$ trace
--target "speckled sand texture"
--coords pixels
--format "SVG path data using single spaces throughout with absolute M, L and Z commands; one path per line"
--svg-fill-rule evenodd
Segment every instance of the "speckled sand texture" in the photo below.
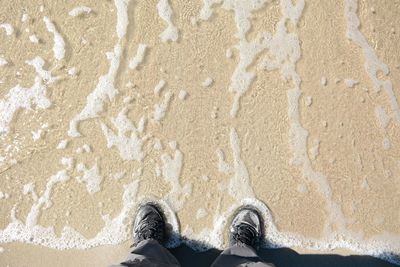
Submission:
M 223 248 L 226 244 L 226 221 L 240 204 L 249 203 L 258 206 L 265 217 L 268 246 L 284 246 L 312 252 L 345 249 L 354 253 L 372 255 L 400 264 L 391 254 L 400 254 L 400 2 L 363 0 L 322 1 L 288 0 L 171 0 L 49 1 L 20 0 L 1 3 L 0 12 L 0 266 L 52 266 L 61 260 L 69 267 L 71 258 L 85 266 L 91 266 L 88 259 L 100 251 L 108 258 L 104 265 L 119 261 L 128 248 L 133 214 L 138 204 L 145 199 L 156 199 L 162 202 L 175 229 L 188 238 L 203 241 L 209 247 Z M 170 246 L 177 246 L 182 241 L 174 239 Z M 49 259 L 44 264 L 39 258 Z

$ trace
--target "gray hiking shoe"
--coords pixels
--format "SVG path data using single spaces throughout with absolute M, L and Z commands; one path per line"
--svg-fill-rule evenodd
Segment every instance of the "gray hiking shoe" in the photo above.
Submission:
M 161 209 L 158 205 L 154 203 L 148 202 L 140 207 L 137 213 L 134 224 L 133 229 L 133 235 L 134 245 L 136 245 L 140 242 L 144 240 L 152 239 L 157 241 L 161 244 L 165 241 L 166 233 L 166 229 L 164 215 Z
M 254 208 L 250 206 L 244 206 L 237 211 L 232 221 L 230 228 L 230 245 L 245 245 L 250 246 L 256 249 L 261 239 L 262 235 L 262 222 L 261 217 L 258 211 Z

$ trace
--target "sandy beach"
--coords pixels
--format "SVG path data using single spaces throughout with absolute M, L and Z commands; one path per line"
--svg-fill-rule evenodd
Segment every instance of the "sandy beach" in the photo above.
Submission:
M 341 1 L 242 0 L 66 1 L 18 1 L 3 2 L 0 12 L 0 266 L 104 266 L 121 261 L 129 251 L 132 218 L 138 205 L 148 199 L 161 201 L 168 213 L 173 229 L 185 238 L 171 240 L 171 248 L 183 244 L 197 250 L 206 248 L 223 249 L 227 244 L 227 222 L 238 206 L 248 203 L 258 206 L 265 219 L 265 248 L 280 247 L 291 248 L 302 254 L 368 255 L 400 266 L 400 181 L 400 1 L 345 0 Z M 197 240 L 202 245 L 196 246 L 186 240 Z

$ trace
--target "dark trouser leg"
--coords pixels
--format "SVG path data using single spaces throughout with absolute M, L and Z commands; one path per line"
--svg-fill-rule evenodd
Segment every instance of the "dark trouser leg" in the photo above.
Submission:
M 118 265 L 113 265 L 110 267 L 121 267 L 125 266 L 132 267 L 149 266 L 172 267 L 180 267 L 180 265 L 176 258 L 163 246 L 159 242 L 155 240 L 144 240 L 137 245 L 129 255 L 125 261 Z
M 223 251 L 220 256 L 216 259 L 212 265 L 212 267 L 234 267 L 239 266 L 260 267 L 274 267 L 273 264 L 263 262 L 259 257 L 256 252 L 252 247 L 245 245 L 235 245 Z

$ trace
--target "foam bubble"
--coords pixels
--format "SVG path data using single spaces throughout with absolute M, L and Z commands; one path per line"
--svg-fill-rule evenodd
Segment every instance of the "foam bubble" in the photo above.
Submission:
M 114 52 L 109 52 L 107 56 L 110 61 L 110 67 L 107 74 L 100 77 L 94 91 L 90 93 L 87 97 L 86 104 L 82 111 L 73 118 L 70 122 L 70 126 L 68 131 L 68 135 L 72 137 L 76 137 L 81 135 L 78 130 L 78 126 L 79 122 L 85 120 L 97 117 L 99 113 L 103 111 L 104 106 L 104 102 L 107 98 L 111 100 L 117 94 L 117 90 L 114 86 L 115 79 L 120 62 L 120 58 L 122 53 L 122 48 L 120 44 L 117 44 L 114 48 Z
M 314 143 L 312 147 L 309 150 L 309 154 L 311 159 L 314 160 L 316 159 L 319 154 L 319 152 L 320 140 L 318 139 L 314 139 Z
M 114 3 L 116 7 L 117 11 L 117 19 L 116 30 L 118 38 L 121 39 L 126 35 L 126 33 L 129 21 L 128 20 L 128 5 L 130 1 L 131 0 L 114 0 Z
M 171 206 L 174 211 L 179 211 L 183 206 L 187 198 L 191 195 L 192 189 L 192 184 L 188 183 L 182 186 L 179 180 L 182 169 L 183 163 L 183 153 L 177 148 L 175 148 L 172 156 L 167 153 L 163 153 L 161 156 L 162 165 L 161 170 L 163 178 L 170 184 L 171 188 L 165 199 Z
M 67 73 L 71 76 L 76 76 L 78 73 L 78 71 L 76 67 L 71 67 L 73 68 L 68 69 Z
M 117 10 L 117 18 L 116 31 L 119 39 L 112 52 L 108 52 L 106 55 L 110 62 L 110 66 L 108 72 L 100 77 L 94 91 L 87 96 L 87 102 L 83 110 L 70 121 L 70 126 L 67 134 L 72 137 L 77 137 L 81 135 L 78 129 L 79 122 L 97 117 L 99 113 L 103 111 L 104 105 L 103 103 L 108 97 L 111 101 L 118 92 L 114 85 L 115 80 L 120 63 L 120 60 L 122 53 L 121 39 L 125 36 L 128 25 L 128 8 L 129 0 L 115 0 L 114 3 Z
M 320 85 L 326 86 L 327 84 L 327 78 L 325 77 L 321 77 L 320 83 L 322 84 Z
M 159 16 L 166 22 L 168 26 L 167 27 L 159 36 L 162 41 L 162 42 L 173 41 L 177 41 L 178 37 L 178 29 L 174 25 L 172 22 L 172 17 L 173 13 L 168 1 L 169 0 L 160 0 L 157 5 L 157 8 Z
M 387 65 L 380 61 L 376 54 L 374 50 L 368 43 L 364 35 L 359 31 L 360 25 L 360 21 L 357 15 L 358 4 L 358 0 L 345 0 L 345 7 L 344 11 L 346 19 L 347 25 L 346 36 L 361 48 L 364 54 L 365 62 L 364 66 L 367 73 L 369 77 L 373 84 L 376 91 L 380 90 L 382 86 L 390 100 L 390 105 L 392 110 L 394 114 L 394 117 L 398 125 L 400 125 L 400 108 L 397 100 L 395 95 L 393 91 L 393 86 L 391 80 L 379 80 L 376 74 L 380 71 L 387 76 L 389 73 L 389 69 Z
M 4 229 L 0 231 L 0 242 L 5 243 L 16 241 L 41 245 L 57 249 L 67 249 L 72 248 L 81 249 L 85 249 L 105 244 L 117 244 L 127 240 L 131 226 L 131 220 L 132 213 L 136 205 L 136 197 L 139 185 L 139 180 L 136 180 L 124 186 L 124 192 L 122 198 L 122 208 L 120 212 L 115 218 L 111 219 L 109 215 L 104 215 L 103 218 L 105 225 L 97 234 L 94 238 L 88 239 L 68 225 L 63 227 L 60 237 L 56 235 L 52 226 L 46 228 L 34 223 L 25 223 L 15 218 L 15 207 L 11 212 L 12 222 Z M 51 178 L 47 185 L 45 193 L 40 199 L 44 196 L 49 196 L 51 188 L 58 182 L 62 182 L 67 180 L 67 176 L 65 176 L 65 172 L 61 172 Z M 172 216 L 167 218 L 173 222 L 175 222 L 173 230 L 179 232 L 177 221 Z M 30 214 L 38 210 L 39 205 L 35 204 L 32 208 Z M 45 200 L 37 200 L 43 202 Z M 33 219 L 38 218 L 33 216 Z
M 27 14 L 23 14 L 21 17 L 21 22 L 25 22 L 29 19 L 29 15 Z
M 69 16 L 75 17 L 80 16 L 84 14 L 88 14 L 92 12 L 92 9 L 86 6 L 78 6 L 80 7 L 76 7 L 69 12 Z
M 208 20 L 211 16 L 213 12 L 212 7 L 214 4 L 218 4 L 222 2 L 222 0 L 203 0 L 203 5 L 201 10 L 200 11 L 199 18 L 202 20 Z
M 66 170 L 72 170 L 74 167 L 74 162 L 75 162 L 74 158 L 70 157 L 65 157 L 61 158 L 61 159 L 60 163 L 66 167 Z
M 116 134 L 108 127 L 103 123 L 101 123 L 101 128 L 106 138 L 107 142 L 107 147 L 110 148 L 114 146 L 118 149 L 120 155 L 123 160 L 133 160 L 142 161 L 144 154 L 142 150 L 143 143 L 144 139 L 140 137 L 144 130 L 145 122 L 145 118 L 143 117 L 140 119 L 138 125 L 136 126 L 130 121 L 126 114 L 128 110 L 124 109 L 116 116 L 118 117 L 112 119 L 112 122 L 116 129 L 117 129 L 118 133 Z M 131 135 L 127 135 L 128 132 Z
M 188 94 L 187 91 L 183 90 L 180 90 L 179 95 L 178 93 L 178 98 L 181 100 L 185 100 Z
M 38 75 L 48 84 L 54 83 L 55 82 L 61 78 L 52 76 L 51 71 L 44 70 L 44 68 L 43 68 L 45 63 L 44 59 L 38 56 L 31 60 L 27 60 L 26 63 L 27 64 L 33 67 Z
M 8 62 L 5 58 L 1 57 L 0 58 L 0 67 L 4 66 L 8 64 Z
M 76 169 L 79 172 L 83 172 L 83 175 L 81 176 L 76 177 L 77 180 L 86 184 L 87 192 L 88 190 L 89 194 L 93 194 L 100 191 L 100 189 L 103 178 L 99 173 L 99 168 L 97 163 L 94 164 L 90 169 L 86 168 L 85 164 L 81 163 L 77 164 Z
M 54 57 L 58 60 L 60 60 L 64 58 L 65 54 L 65 42 L 63 38 L 59 32 L 57 30 L 54 24 L 49 18 L 45 16 L 43 19 L 44 22 L 48 31 L 53 34 L 54 45 L 53 48 Z
M 139 44 L 135 57 L 130 60 L 129 64 L 129 68 L 134 70 L 135 69 L 136 69 L 143 60 L 146 52 L 147 46 L 146 44 Z
M 345 85 L 349 88 L 352 88 L 359 83 L 357 80 L 351 79 L 345 79 L 344 81 Z
M 60 149 L 61 150 L 66 148 L 68 144 L 69 141 L 65 139 L 63 141 L 62 139 L 58 145 L 57 145 L 56 149 Z
M 392 146 L 390 140 L 388 138 L 384 138 L 382 144 L 384 150 L 389 150 Z
M 385 111 L 381 106 L 377 106 L 375 109 L 375 114 L 378 125 L 383 129 L 386 129 L 390 121 L 390 118 Z
M 153 119 L 157 122 L 159 122 L 165 117 L 167 109 L 168 109 L 170 101 L 173 95 L 174 94 L 170 91 L 168 91 L 164 96 L 164 97 L 163 101 L 159 104 L 155 104 L 154 106 Z
M 126 171 L 120 171 L 122 172 L 118 172 L 114 174 L 113 173 L 113 177 L 115 180 L 119 180 L 125 177 L 126 173 Z
M 50 105 L 50 100 L 46 96 L 46 87 L 44 86 L 40 77 L 36 77 L 33 86 L 29 88 L 24 88 L 19 85 L 14 87 L 6 94 L 4 98 L 0 100 L 0 134 L 8 133 L 10 129 L 9 125 L 14 117 L 14 113 L 23 108 L 26 109 L 32 109 L 32 106 L 36 106 L 37 109 L 47 109 Z
M 196 215 L 196 219 L 198 220 L 204 218 L 208 215 L 208 213 L 205 209 L 201 208 L 197 210 Z
M 233 159 L 233 165 L 228 164 L 225 160 L 225 157 L 223 151 L 219 149 L 217 150 L 218 162 L 218 170 L 223 173 L 233 175 L 229 182 L 228 190 L 230 195 L 234 198 L 239 201 L 242 199 L 255 196 L 250 183 L 248 171 L 246 166 L 244 162 L 241 158 L 240 140 L 239 139 L 236 130 L 233 128 L 231 128 L 230 135 L 230 141 Z
M 67 174 L 65 170 L 61 170 L 54 175 L 50 177 L 46 185 L 46 188 L 44 192 L 35 202 L 32 206 L 26 218 L 26 222 L 25 223 L 28 228 L 31 228 L 37 225 L 38 219 L 40 215 L 40 210 L 44 208 L 45 209 L 51 206 L 50 197 L 51 192 L 53 187 L 58 183 L 61 183 L 69 180 L 70 178 Z
M 155 86 L 154 90 L 154 94 L 157 96 L 161 95 L 160 94 L 160 93 L 166 84 L 165 80 L 161 79 L 157 85 Z
M 234 118 L 239 110 L 239 102 L 241 97 L 248 89 L 255 77 L 254 72 L 248 72 L 247 69 L 253 62 L 258 54 L 262 52 L 267 47 L 268 37 L 264 34 L 258 34 L 253 41 L 249 41 L 245 38 L 247 33 L 251 27 L 250 17 L 251 18 L 253 12 L 263 7 L 267 0 L 251 0 L 247 1 L 233 0 L 224 0 L 222 7 L 225 9 L 234 11 L 235 15 L 235 20 L 237 31 L 236 37 L 239 38 L 239 43 L 235 46 L 239 51 L 239 61 L 232 75 L 229 90 L 235 94 L 230 114 Z
M 202 83 L 201 85 L 204 87 L 209 87 L 213 84 L 214 80 L 210 77 L 207 77 Z
M 4 29 L 4 30 L 8 36 L 13 34 L 14 33 L 14 29 L 12 25 L 8 23 L 2 23 L 4 24 L 0 24 L 0 28 Z
M 36 141 L 42 138 L 43 131 L 41 130 L 43 129 L 39 129 L 36 131 L 31 131 L 33 141 Z
M 39 42 L 39 38 L 34 34 L 29 36 L 29 40 L 33 43 L 38 44 Z

